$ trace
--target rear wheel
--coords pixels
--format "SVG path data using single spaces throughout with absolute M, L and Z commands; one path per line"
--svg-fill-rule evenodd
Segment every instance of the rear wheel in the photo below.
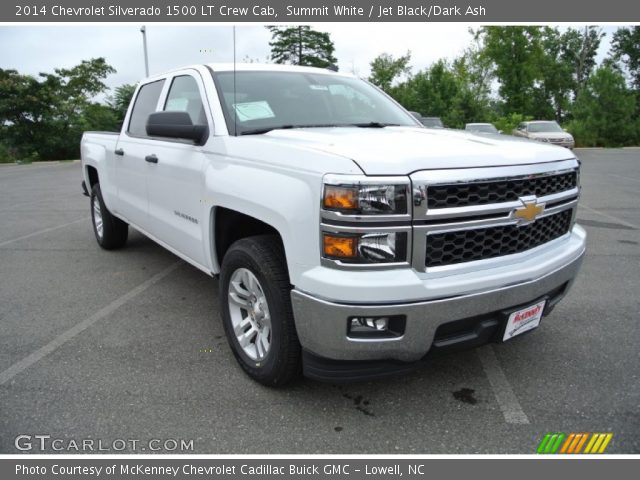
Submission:
M 120 248 L 126 243 L 128 236 L 128 224 L 111 214 L 104 203 L 99 184 L 97 183 L 92 187 L 91 196 L 91 212 L 93 228 L 96 239 L 99 245 L 103 248 L 108 250 Z
M 270 386 L 282 386 L 294 380 L 301 372 L 300 346 L 295 329 L 290 297 L 290 286 L 284 254 L 278 238 L 272 235 L 262 235 L 239 240 L 230 247 L 223 259 L 220 280 L 220 304 L 225 331 L 235 357 L 247 374 L 260 383 Z

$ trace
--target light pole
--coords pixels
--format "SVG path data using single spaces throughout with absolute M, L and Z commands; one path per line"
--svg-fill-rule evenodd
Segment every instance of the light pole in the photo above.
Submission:
M 143 41 L 144 55 L 145 65 L 145 69 L 146 77 L 149 77 L 148 53 L 147 49 L 146 26 L 142 26 L 140 29 L 141 34 L 142 32 Z

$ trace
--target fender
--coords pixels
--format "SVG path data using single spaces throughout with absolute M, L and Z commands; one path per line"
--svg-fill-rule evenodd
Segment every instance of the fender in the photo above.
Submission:
M 214 232 L 215 228 L 215 207 L 224 207 L 257 219 L 274 228 L 281 236 L 285 250 L 291 282 L 295 284 L 301 273 L 312 265 L 314 257 L 319 262 L 320 249 L 319 244 L 319 218 L 311 212 L 317 211 L 322 179 L 317 176 L 293 175 L 291 171 L 283 172 L 273 168 L 256 168 L 256 164 L 247 164 L 240 161 L 229 162 L 221 169 L 211 163 L 205 168 L 205 193 L 203 218 L 209 218 L 209 225 L 203 226 L 206 230 L 203 234 L 209 249 L 208 253 L 212 272 L 217 274 L 220 270 L 220 261 L 217 257 Z
M 88 174 L 88 166 L 93 167 L 97 171 L 100 182 L 103 199 L 108 209 L 113 213 L 117 213 L 117 183 L 115 177 L 114 163 L 112 161 L 113 151 L 116 147 L 118 135 L 104 132 L 86 132 L 82 139 L 81 146 L 82 170 L 83 179 L 89 191 L 91 183 Z M 99 134 L 100 143 L 94 141 Z M 88 137 L 86 134 L 92 134 Z

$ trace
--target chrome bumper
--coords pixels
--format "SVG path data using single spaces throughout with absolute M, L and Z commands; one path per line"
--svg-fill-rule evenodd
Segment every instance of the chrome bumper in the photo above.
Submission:
M 318 298 L 294 289 L 291 294 L 297 331 L 302 347 L 315 355 L 334 360 L 375 360 L 390 359 L 408 362 L 420 360 L 431 348 L 437 327 L 445 323 L 508 309 L 529 303 L 566 284 L 563 295 L 568 291 L 581 266 L 584 255 L 584 250 L 573 261 L 535 280 L 477 293 L 415 303 L 371 305 L 354 305 L 335 303 Z M 347 337 L 347 322 L 350 317 L 373 315 L 406 315 L 406 330 L 401 337 L 385 339 L 355 339 Z

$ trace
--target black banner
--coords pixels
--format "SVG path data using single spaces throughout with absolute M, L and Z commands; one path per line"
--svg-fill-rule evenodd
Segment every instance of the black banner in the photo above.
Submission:
M 59 459 L 51 458 L 42 460 L 0 459 L 0 477 L 5 480 L 46 478 L 85 479 L 105 479 L 116 480 L 136 478 L 186 479 L 300 479 L 348 479 L 352 480 L 401 478 L 410 480 L 415 479 L 508 478 L 529 479 L 558 478 L 605 478 L 615 472 L 617 478 L 632 478 L 640 465 L 638 459 L 582 461 L 575 459 L 518 459 L 496 460 L 451 458 L 447 459 L 422 459 L 418 458 L 378 459 L 346 458 L 337 459 L 319 458 L 263 459 L 222 458 L 200 459 L 152 459 L 147 457 L 134 460 L 104 459 Z
M 500 0 L 441 0 L 433 1 L 425 0 L 383 1 L 350 0 L 331 2 L 316 0 L 297 2 L 289 0 L 238 0 L 217 2 L 205 0 L 139 0 L 135 2 L 111 0 L 58 0 L 53 2 L 41 0 L 14 0 L 0 3 L 0 22 L 241 22 L 282 23 L 317 22 L 472 22 L 476 23 L 509 22 L 635 22 L 640 21 L 640 3 L 626 0 L 611 0 L 607 2 L 585 2 L 546 0 L 531 2 Z

